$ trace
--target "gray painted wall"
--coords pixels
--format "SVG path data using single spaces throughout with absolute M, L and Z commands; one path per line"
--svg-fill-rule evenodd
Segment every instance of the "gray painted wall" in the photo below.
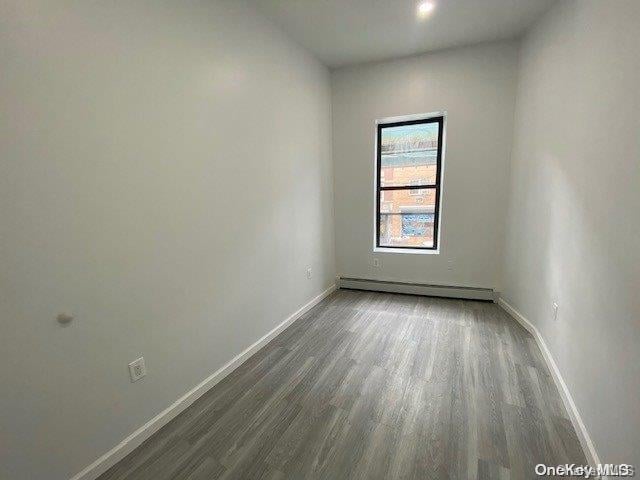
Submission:
M 560 2 L 527 36 L 522 48 L 506 242 L 504 292 L 507 300 L 541 331 L 556 361 L 603 461 L 640 464 L 640 250 L 640 61 L 638 42 L 640 30 L 640 2 L 629 0 L 610 2 L 584 0 Z M 558 319 L 554 321 L 552 303 L 559 303 Z
M 336 249 L 338 273 L 345 276 L 495 288 L 499 283 L 503 239 L 518 61 L 517 42 L 502 42 L 445 51 L 387 62 L 341 68 L 332 72 L 333 153 L 336 215 Z M 448 111 L 446 152 L 442 201 L 441 246 L 439 255 L 423 255 L 392 253 L 376 253 L 382 264 L 381 268 L 372 267 L 374 204 L 375 120 L 386 117 L 440 111 Z
M 334 274 L 329 71 L 238 1 L 178 2 L 81 2 L 9 0 L 0 3 L 0 103 L 0 239 L 0 479 L 62 480 L 80 471 L 331 284 Z M 127 363 L 142 355 L 146 358 L 148 376 L 135 384 L 129 382 Z M 64 329 L 54 319 L 61 311 L 71 311 L 77 319 Z M 306 266 L 313 268 L 313 279 L 306 280 Z

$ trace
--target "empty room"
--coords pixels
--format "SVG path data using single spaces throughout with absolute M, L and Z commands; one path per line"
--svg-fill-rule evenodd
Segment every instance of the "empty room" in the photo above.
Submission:
M 640 463 L 640 0 L 0 0 L 0 480 L 459 480 L 634 477 Z

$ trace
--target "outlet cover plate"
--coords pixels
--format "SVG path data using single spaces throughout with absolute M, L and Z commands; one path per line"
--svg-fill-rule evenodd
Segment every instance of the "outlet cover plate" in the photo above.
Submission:
M 146 376 L 146 367 L 144 357 L 141 357 L 128 364 L 131 382 L 135 382 Z

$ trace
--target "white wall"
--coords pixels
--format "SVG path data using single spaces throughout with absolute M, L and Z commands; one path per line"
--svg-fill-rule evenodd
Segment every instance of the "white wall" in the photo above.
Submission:
M 640 30 L 640 1 L 626 0 L 611 2 L 583 0 L 560 2 L 530 33 L 523 44 L 518 96 L 505 259 L 505 298 L 541 331 L 570 390 L 602 461 L 640 464 L 640 216 L 640 58 L 637 41 Z M 559 302 L 559 318 L 553 321 L 552 302 Z
M 332 72 L 333 139 L 337 271 L 344 276 L 498 288 L 500 271 L 509 165 L 517 72 L 517 43 L 504 42 L 450 50 L 392 61 L 338 69 Z M 375 120 L 385 117 L 439 111 L 448 111 L 446 153 L 442 202 L 440 255 L 423 255 L 392 253 L 376 253 L 382 264 L 381 268 L 372 267 L 374 207 Z
M 330 285 L 334 275 L 329 72 L 240 2 L 78 2 L 9 0 L 0 5 L 0 123 L 0 388 L 0 479 L 59 480 L 78 472 Z M 146 357 L 149 376 L 134 384 L 129 383 L 127 363 L 141 355 Z M 76 321 L 64 329 L 55 322 L 57 312 L 75 313 Z M 313 267 L 313 279 L 306 280 L 306 266 Z

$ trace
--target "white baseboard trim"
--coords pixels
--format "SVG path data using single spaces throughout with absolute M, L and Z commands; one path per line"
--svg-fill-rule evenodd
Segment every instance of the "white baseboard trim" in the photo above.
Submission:
M 494 290 L 490 288 L 449 285 L 442 285 L 415 283 L 387 280 L 344 277 L 339 277 L 338 281 L 340 288 L 373 291 L 408 294 L 429 296 L 494 301 Z
M 300 317 L 337 289 L 335 283 L 308 302 L 274 328 L 219 369 L 181 397 L 175 402 L 132 433 L 116 446 L 71 478 L 71 480 L 94 480 L 130 453 L 156 432 L 188 407 L 210 389 L 228 375 Z
M 537 328 L 517 310 L 505 300 L 500 297 L 497 302 L 503 309 L 527 330 L 533 336 L 541 351 L 553 378 L 570 418 L 587 459 L 591 466 L 596 466 L 600 464 L 600 459 L 592 440 L 575 404 L 570 392 L 558 368 L 556 363 L 541 334 Z

